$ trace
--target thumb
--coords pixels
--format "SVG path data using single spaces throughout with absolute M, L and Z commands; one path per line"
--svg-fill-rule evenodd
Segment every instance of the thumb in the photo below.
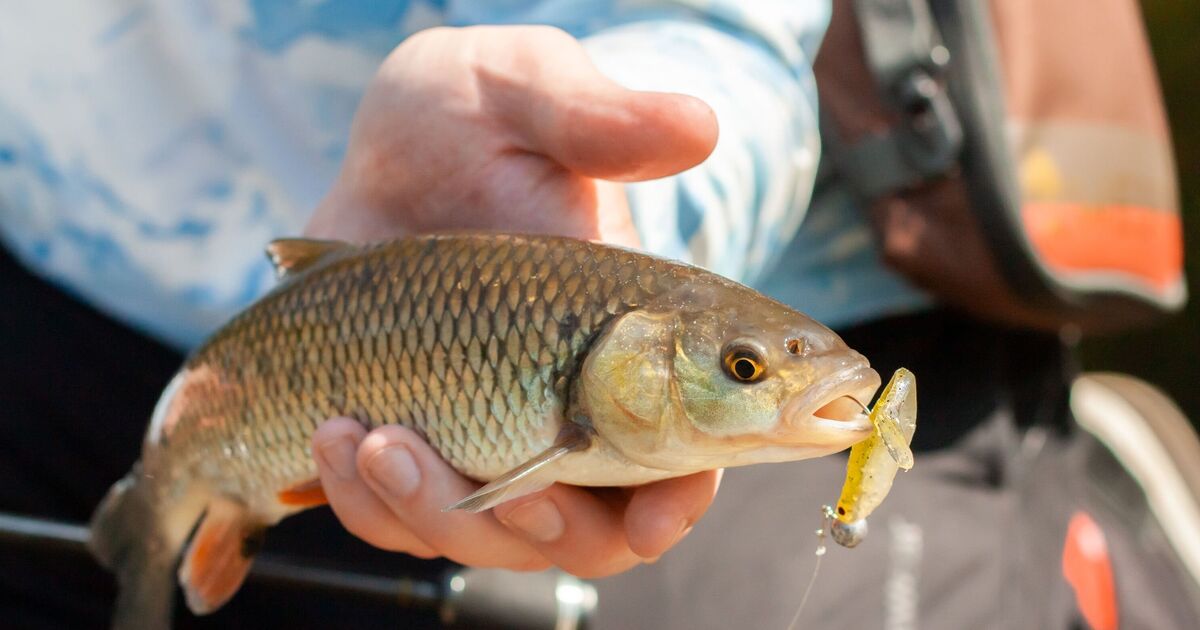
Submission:
M 585 176 L 614 181 L 639 181 L 669 176 L 701 163 L 714 150 L 718 133 L 716 115 L 701 99 L 680 94 L 628 90 L 601 74 L 576 43 L 577 50 L 556 62 L 546 63 L 523 86 L 505 85 L 503 91 L 508 93 L 497 103 L 515 130 L 522 148 L 545 155 L 570 170 Z
M 548 115 L 534 126 L 542 143 L 542 152 L 567 168 L 582 175 L 614 181 L 641 181 L 669 176 L 695 166 L 705 160 L 714 149 L 718 134 L 717 119 L 709 106 L 698 98 L 680 94 L 632 91 L 615 85 L 591 93 L 561 95 L 547 100 Z

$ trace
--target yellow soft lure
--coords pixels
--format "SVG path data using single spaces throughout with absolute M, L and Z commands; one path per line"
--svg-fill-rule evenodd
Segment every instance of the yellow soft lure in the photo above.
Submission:
M 915 376 L 907 369 L 899 368 L 885 388 L 869 417 L 875 429 L 871 436 L 852 447 L 847 467 L 847 472 L 841 495 L 832 514 L 831 535 L 838 543 L 847 547 L 854 547 L 865 538 L 867 531 L 866 519 L 882 502 L 889 492 L 898 469 L 909 470 L 913 465 L 913 456 L 910 446 L 916 426 L 917 397 Z

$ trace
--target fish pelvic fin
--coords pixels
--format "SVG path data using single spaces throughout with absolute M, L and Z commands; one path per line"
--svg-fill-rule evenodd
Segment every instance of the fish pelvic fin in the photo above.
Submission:
M 569 423 L 560 433 L 554 444 L 523 464 L 509 471 L 458 502 L 447 507 L 442 511 L 463 510 L 470 512 L 482 512 L 510 500 L 536 492 L 552 485 L 557 480 L 550 464 L 571 453 L 584 450 L 592 446 L 593 438 L 591 432 L 578 425 Z
M 266 254 L 274 266 L 277 276 L 281 279 L 311 267 L 331 253 L 351 246 L 350 244 L 340 241 L 297 238 L 285 238 L 271 241 L 266 247 Z
M 115 573 L 119 588 L 112 625 L 115 630 L 147 629 L 152 630 L 170 628 L 175 586 L 171 577 L 181 541 L 172 541 L 164 528 L 161 509 L 149 481 L 143 478 L 140 464 L 113 486 L 97 508 L 91 520 L 88 548 L 99 563 Z
M 216 610 L 229 600 L 239 589 L 250 569 L 254 555 L 261 548 L 266 528 L 265 524 L 253 519 L 242 504 L 226 498 L 214 498 L 209 502 L 204 516 L 186 551 L 178 573 L 179 582 L 184 591 L 189 609 L 197 615 L 207 614 Z
M 277 499 L 281 505 L 291 508 L 298 508 L 302 509 L 320 506 L 328 504 L 328 499 L 325 494 L 321 481 L 317 478 L 293 486 L 277 493 Z

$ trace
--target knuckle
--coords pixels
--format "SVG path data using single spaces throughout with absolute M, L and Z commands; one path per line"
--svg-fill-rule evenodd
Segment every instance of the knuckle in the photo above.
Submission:
M 528 27 L 531 35 L 544 43 L 554 45 L 560 45 L 566 43 L 573 43 L 578 41 L 566 31 L 560 27 L 549 25 L 532 25 Z
M 435 26 L 418 31 L 404 40 L 395 50 L 400 51 L 419 47 L 427 44 L 431 42 L 438 42 L 453 37 L 455 33 L 463 30 L 445 26 Z
M 382 63 L 379 74 L 389 74 L 393 69 L 402 68 L 409 62 L 409 57 L 429 47 L 445 45 L 448 41 L 452 41 L 462 29 L 443 26 L 436 26 L 419 31 L 406 38 L 389 53 Z

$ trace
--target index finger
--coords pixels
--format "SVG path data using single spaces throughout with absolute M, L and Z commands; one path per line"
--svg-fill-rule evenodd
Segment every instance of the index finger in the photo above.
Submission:
M 649 484 L 605 498 L 587 489 L 557 484 L 544 491 L 505 503 L 495 508 L 495 516 L 511 529 L 519 533 L 545 557 L 568 572 L 587 578 L 603 577 L 624 571 L 648 559 L 656 558 L 682 539 L 711 503 L 720 480 L 721 471 L 710 471 Z
M 723 470 L 713 470 L 656 482 L 636 488 L 626 509 L 624 522 L 630 548 L 643 558 L 657 558 L 680 541 L 703 515 L 716 496 Z
M 497 519 L 532 545 L 542 556 L 569 573 L 586 578 L 604 577 L 624 571 L 641 563 L 642 559 L 629 548 L 623 523 L 624 502 L 608 502 L 584 488 L 555 484 L 546 490 L 499 505 L 493 510 Z
M 547 563 L 536 551 L 501 525 L 491 513 L 471 513 L 457 510 L 448 512 L 443 509 L 472 493 L 478 486 L 456 472 L 423 440 L 412 430 L 396 425 L 387 425 L 368 433 L 357 452 L 358 471 L 370 489 L 404 525 L 427 545 L 441 554 L 464 565 L 483 567 L 499 567 L 517 570 L 535 570 L 545 568 Z

